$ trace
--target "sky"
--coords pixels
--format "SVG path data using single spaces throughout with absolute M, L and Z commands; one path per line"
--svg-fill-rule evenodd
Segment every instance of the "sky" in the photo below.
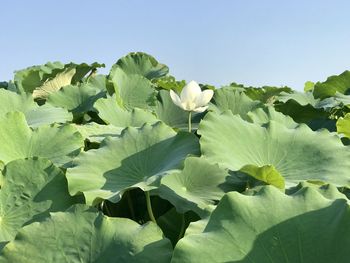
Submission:
M 350 1 L 342 0 L 296 0 L 292 1 L 254 0 L 178 0 L 174 1 L 156 0 L 119 0 L 79 1 L 75 0 L 45 1 L 6 0 L 0 2 L 1 17 L 0 30 L 0 80 L 11 80 L 15 70 L 52 61 L 86 63 L 101 62 L 106 64 L 106 68 L 99 72 L 107 74 L 111 66 L 121 57 L 130 52 L 141 51 L 151 54 L 160 62 L 169 66 L 171 74 L 178 79 L 193 80 L 203 83 L 221 86 L 234 82 L 252 86 L 281 86 L 286 85 L 298 90 L 302 90 L 306 81 L 324 81 L 328 76 L 340 73 L 350 68 L 350 17 L 349 13 Z

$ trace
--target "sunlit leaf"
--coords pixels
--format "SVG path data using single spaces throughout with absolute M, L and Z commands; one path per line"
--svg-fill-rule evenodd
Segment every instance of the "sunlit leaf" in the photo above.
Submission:
M 318 262 L 322 263 L 335 262 L 344 263 L 348 261 L 350 253 L 347 248 L 350 244 L 348 236 L 350 232 L 350 220 L 349 205 L 344 196 L 342 199 L 331 200 L 324 198 L 322 194 L 312 188 L 304 188 L 289 196 L 282 193 L 274 187 L 266 186 L 254 196 L 247 196 L 234 192 L 229 193 L 223 197 L 218 206 L 211 215 L 207 224 L 202 233 L 187 234 L 176 246 L 172 260 L 173 263 L 180 262 L 271 262 Z
M 45 212 L 65 210 L 73 204 L 82 200 L 78 198 L 73 198 L 68 194 L 67 181 L 62 171 L 53 165 L 50 161 L 43 159 L 32 159 L 22 160 L 20 159 L 7 164 L 3 172 L 3 180 L 0 192 L 0 242 L 9 241 L 13 239 L 22 225 L 33 219 L 34 217 L 38 217 Z
M 340 186 L 349 185 L 350 181 L 350 148 L 344 146 L 338 137 L 325 130 L 314 132 L 305 125 L 301 125 L 294 129 L 290 129 L 279 123 L 272 121 L 263 126 L 258 125 L 242 120 L 239 116 L 233 115 L 230 111 L 220 115 L 213 113 L 207 114 L 200 126 L 198 132 L 201 136 L 200 142 L 202 153 L 208 159 L 232 170 L 239 170 L 246 165 L 254 165 L 259 167 L 267 165 L 273 165 L 278 172 L 282 175 L 287 182 L 297 182 L 303 180 L 316 180 L 329 182 Z
M 7 163 L 13 160 L 31 157 L 44 157 L 50 159 L 55 165 L 62 166 L 67 165 L 80 151 L 83 146 L 83 138 L 77 131 L 75 128 L 69 125 L 61 126 L 56 125 L 52 126 L 41 126 L 33 130 L 27 125 L 24 114 L 18 112 L 11 112 L 0 119 L 0 139 L 1 143 L 0 152 L 0 160 Z
M 118 201 L 126 190 L 138 187 L 145 191 L 157 188 L 160 178 L 164 176 L 172 170 L 181 168 L 183 160 L 190 154 L 198 155 L 199 151 L 198 139 L 192 134 L 186 133 L 176 134 L 171 128 L 160 122 L 153 125 L 146 124 L 140 128 L 134 128 L 130 127 L 124 130 L 121 136 L 116 138 L 109 137 L 104 140 L 100 148 L 81 153 L 74 161 L 74 168 L 68 169 L 66 174 L 69 184 L 70 193 L 74 194 L 78 192 L 83 192 L 86 198 L 87 203 L 91 204 L 101 199 L 108 199 L 114 202 Z
M 220 199 L 225 193 L 222 187 L 228 176 L 228 172 L 224 169 L 220 168 L 216 165 L 209 164 L 204 158 L 188 157 L 185 162 L 183 171 L 172 173 L 162 178 L 159 193 L 161 197 L 168 200 L 176 207 L 177 211 L 183 213 L 187 211 L 194 211 L 198 214 L 203 217 L 211 210 L 210 206 Z
M 45 221 L 31 224 L 20 230 L 15 240 L 9 243 L 4 249 L 0 258 L 0 262 L 6 262 L 27 263 L 28 259 L 32 262 L 42 263 L 67 262 L 143 262 L 154 262 L 155 255 L 158 262 L 162 262 L 166 263 L 170 261 L 172 252 L 171 244 L 168 239 L 163 238 L 161 230 L 152 222 L 142 226 L 129 219 L 123 218 L 108 218 L 90 208 L 79 206 L 73 208 L 66 212 L 60 212 L 52 213 L 50 218 Z

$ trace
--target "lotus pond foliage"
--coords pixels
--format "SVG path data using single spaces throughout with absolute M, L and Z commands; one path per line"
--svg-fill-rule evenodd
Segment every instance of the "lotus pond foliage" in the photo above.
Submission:
M 86 64 L 52 62 L 16 71 L 12 80 L 0 82 L 0 263 L 109 262 L 209 262 L 345 263 L 350 261 L 350 98 L 350 71 L 315 83 L 307 81 L 303 92 L 286 87 L 250 87 L 235 83 L 220 87 L 178 80 L 169 73 L 168 67 L 147 54 L 139 52 L 128 54 L 117 61 L 106 76 L 97 72 L 106 65 L 98 63 Z

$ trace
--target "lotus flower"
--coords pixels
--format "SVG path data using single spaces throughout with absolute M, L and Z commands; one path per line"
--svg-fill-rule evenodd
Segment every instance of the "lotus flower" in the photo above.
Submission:
M 192 111 L 197 112 L 203 112 L 209 107 L 205 105 L 207 105 L 213 96 L 214 91 L 210 90 L 207 90 L 201 91 L 201 89 L 197 82 L 193 81 L 190 81 L 182 90 L 180 96 L 180 97 L 172 90 L 170 90 L 170 95 L 172 100 L 176 105 L 184 110 L 192 112 Z

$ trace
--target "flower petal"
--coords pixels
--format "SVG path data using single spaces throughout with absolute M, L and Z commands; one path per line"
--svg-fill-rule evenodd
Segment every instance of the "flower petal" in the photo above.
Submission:
M 209 90 L 204 90 L 196 99 L 196 107 L 200 107 L 204 106 L 208 104 L 212 98 L 214 94 L 213 90 L 211 90 L 207 89 Z
M 208 107 L 209 106 L 205 106 L 203 107 L 199 107 L 192 110 L 195 112 L 196 112 L 200 113 L 205 111 Z
M 183 109 L 184 109 L 179 96 L 172 90 L 170 90 L 170 96 L 174 104 Z
M 197 82 L 193 81 L 190 81 L 182 90 L 180 96 L 182 102 L 186 102 L 190 101 L 194 102 L 196 99 L 201 93 L 201 89 Z
M 182 103 L 182 108 L 187 111 L 192 111 L 196 108 L 196 104 L 194 102 L 190 101 L 187 101 Z

